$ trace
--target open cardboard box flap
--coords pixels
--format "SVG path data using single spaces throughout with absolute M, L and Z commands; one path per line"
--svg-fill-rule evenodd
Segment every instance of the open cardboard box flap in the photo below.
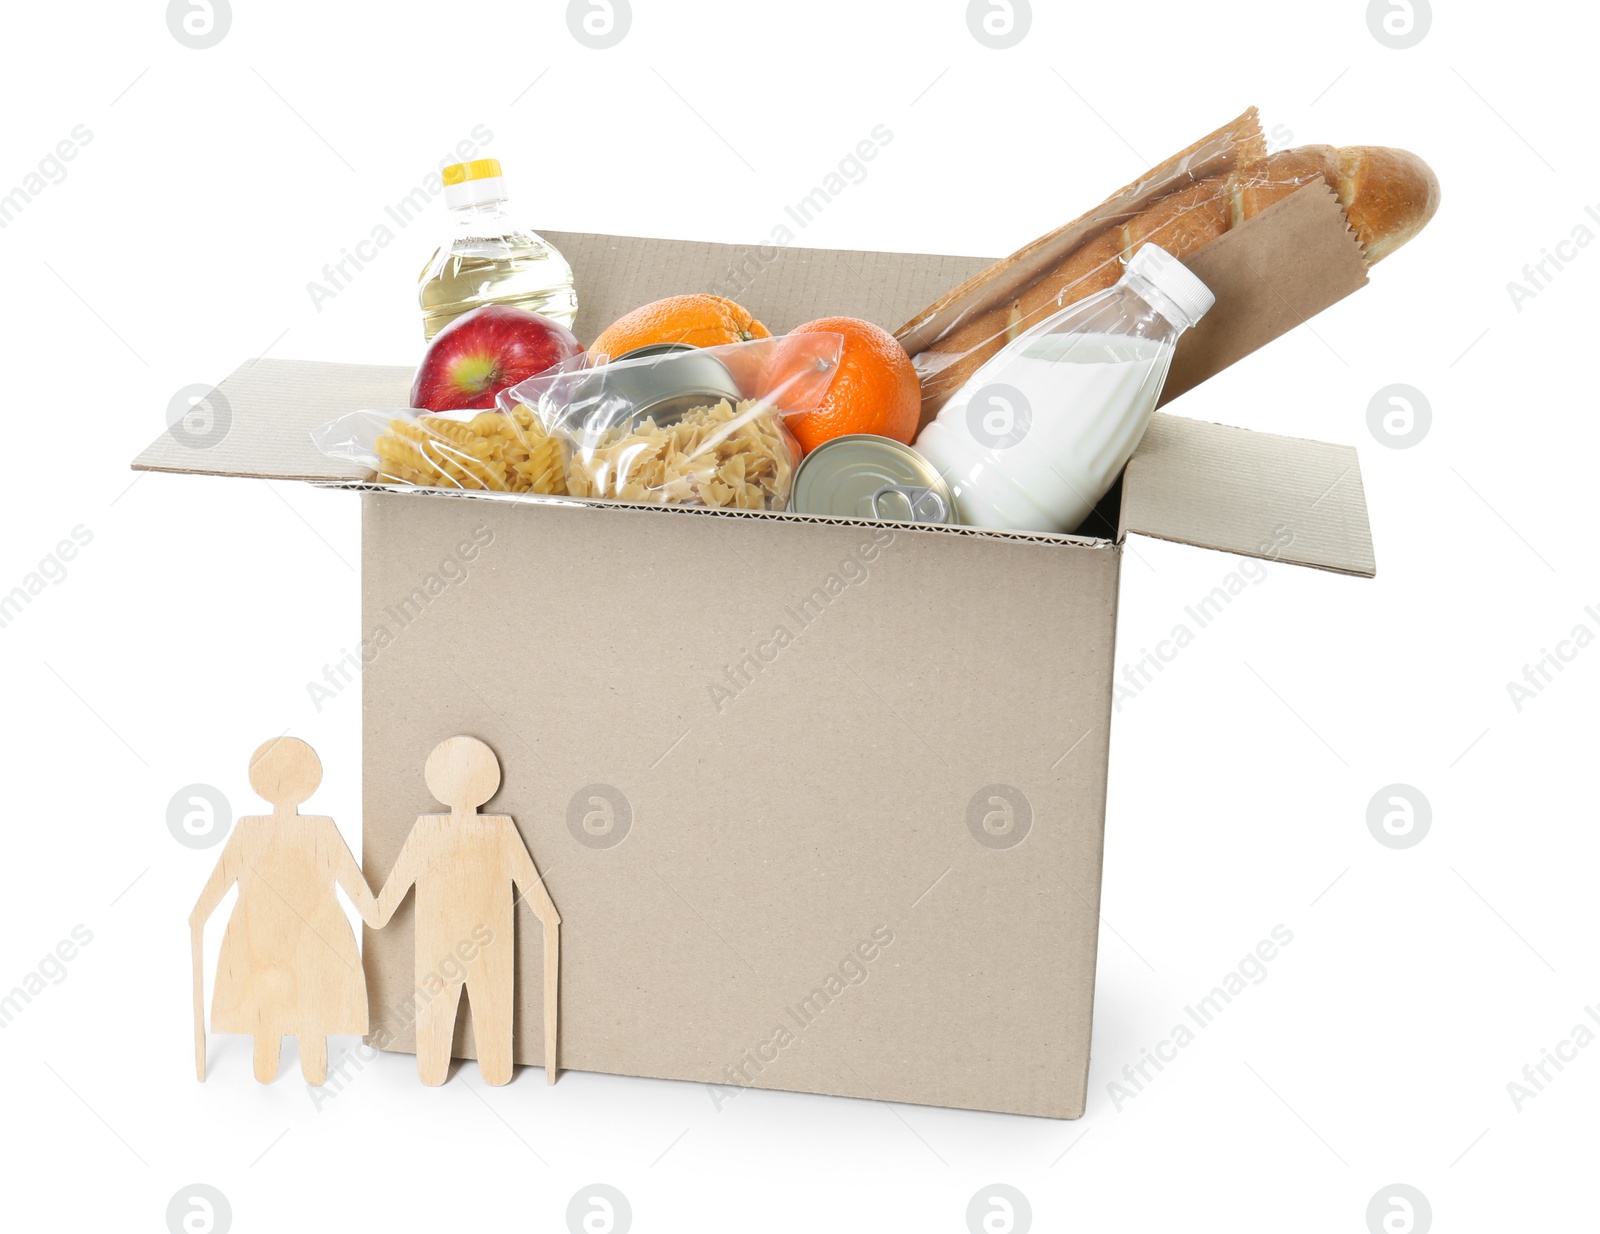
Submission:
M 1192 545 L 1369 577 L 1375 574 L 1374 553 L 1357 456 L 1354 449 L 1157 414 L 1125 473 L 1120 534 L 1138 533 Z M 1217 305 L 1181 342 L 1162 395 L 1163 405 L 1366 283 L 1365 261 L 1332 190 L 1313 183 L 1205 247 L 1185 263 L 1216 293 Z
M 1119 539 L 1132 532 L 1195 546 L 1367 577 L 1375 575 L 1375 559 L 1358 460 L 1354 448 L 1256 432 L 1157 413 L 1124 475 Z
M 1371 576 L 1372 549 L 1355 451 L 1159 415 L 1125 477 L 1121 530 L 1222 550 Z M 730 289 L 777 333 L 824 314 L 858 315 L 890 328 L 987 263 L 981 258 L 734 245 L 570 233 L 547 233 L 570 261 L 582 291 L 576 334 L 591 339 L 610 321 L 638 304 L 695 286 Z M 1217 304 L 1202 323 L 1182 338 L 1162 400 L 1166 402 L 1365 284 L 1365 262 L 1335 197 L 1324 185 L 1310 185 L 1210 244 L 1187 263 L 1217 294 Z M 214 444 L 199 449 L 169 431 L 134 460 L 135 469 L 341 484 L 367 479 L 360 465 L 323 456 L 311 442 L 311 429 L 348 412 L 406 407 L 412 374 L 409 368 L 270 359 L 249 360 L 222 383 L 214 411 L 229 422 Z
M 228 422 L 213 444 L 189 445 L 183 435 L 168 431 L 155 440 L 131 464 L 137 470 L 314 482 L 360 481 L 370 473 L 360 464 L 328 457 L 316 448 L 310 432 L 317 426 L 358 409 L 399 409 L 408 406 L 413 374 L 412 368 L 262 358 L 246 361 L 225 380 L 210 398 L 213 415 Z

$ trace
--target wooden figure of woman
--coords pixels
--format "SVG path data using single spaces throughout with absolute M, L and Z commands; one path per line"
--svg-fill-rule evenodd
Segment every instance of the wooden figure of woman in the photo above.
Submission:
M 212 1030 L 254 1036 L 254 1075 L 264 1084 L 276 1078 L 282 1037 L 297 1036 L 303 1077 L 314 1086 L 325 1082 L 329 1034 L 366 1034 L 368 1009 L 364 974 L 354 934 L 333 890 L 342 886 L 365 922 L 376 920 L 376 899 L 332 819 L 298 814 L 297 807 L 318 788 L 323 770 L 312 747 L 294 738 L 280 737 L 262 744 L 251 757 L 249 775 L 252 788 L 274 808 L 270 816 L 240 817 L 190 917 L 193 951 L 197 1077 L 205 1080 L 206 1044 L 203 991 L 203 928 L 231 885 L 237 883 L 240 891 L 222 941 L 212 1008 Z

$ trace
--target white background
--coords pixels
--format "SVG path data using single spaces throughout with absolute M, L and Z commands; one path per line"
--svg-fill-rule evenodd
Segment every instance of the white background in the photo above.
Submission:
M 1595 953 L 1593 772 L 1600 648 L 1589 647 L 1519 712 L 1506 686 L 1581 623 L 1600 634 L 1594 527 L 1593 327 L 1600 247 L 1587 248 L 1519 311 L 1506 287 L 1600 204 L 1592 153 L 1594 15 L 1581 7 L 1443 5 L 1416 46 L 1396 51 L 1375 38 L 1360 0 L 1256 6 L 1037 4 L 1027 37 L 1003 52 L 978 43 L 957 0 L 734 5 L 638 0 L 622 43 L 594 51 L 569 34 L 563 3 L 342 4 L 236 0 L 226 38 L 202 51 L 174 39 L 158 2 L 7 7 L 0 193 L 11 191 L 79 124 L 93 139 L 0 233 L 7 424 L 0 592 L 18 584 L 80 524 L 93 540 L 0 636 L 10 837 L 0 934 L 0 991 L 20 982 L 80 923 L 94 939 L 0 1035 L 8 1131 L 5 1209 L 18 1228 L 163 1230 L 173 1193 L 197 1181 L 224 1192 L 237 1230 L 471 1227 L 563 1231 L 569 1198 L 597 1180 L 628 1195 L 635 1230 L 963 1230 L 973 1193 L 1006 1182 L 1029 1197 L 1034 1228 L 1364 1231 L 1373 1195 L 1399 1182 L 1425 1193 L 1438 1231 L 1579 1228 L 1580 1183 L 1594 1168 L 1600 1048 L 1586 1048 L 1518 1111 L 1506 1087 L 1600 1005 Z M 163 429 L 169 399 L 257 354 L 407 364 L 419 355 L 415 278 L 444 220 L 439 202 L 319 312 L 306 289 L 480 123 L 524 213 L 541 227 L 758 242 L 879 123 L 895 134 L 882 156 L 798 238 L 807 245 L 1002 254 L 1049 229 L 1252 102 L 1277 143 L 1396 144 L 1424 154 L 1444 185 L 1444 208 L 1423 237 L 1375 270 L 1371 286 L 1173 405 L 1184 414 L 1358 447 L 1380 569 L 1371 582 L 1276 565 L 1115 718 L 1090 1108 L 1072 1123 L 750 1091 L 719 1109 L 703 1086 L 569 1073 L 551 1090 L 538 1069 L 489 1091 L 470 1064 L 440 1090 L 419 1087 L 410 1056 L 384 1056 L 318 1109 L 287 1050 L 276 1084 L 253 1082 L 246 1039 L 214 1037 L 211 1080 L 193 1082 L 185 917 L 219 850 L 190 851 L 167 832 L 166 803 L 184 784 L 215 784 L 242 814 L 259 808 L 243 774 L 250 749 L 286 728 L 317 746 L 328 774 L 312 806 L 336 817 L 359 852 L 359 704 L 352 690 L 317 712 L 305 689 L 357 629 L 358 510 L 351 495 L 256 482 L 132 476 L 127 462 Z M 1137 539 L 1126 558 L 1118 659 L 1134 660 L 1238 563 L 1206 552 Z M 1132 1100 L 1107 1087 L 1280 922 L 1295 935 L 1268 974 Z M 1432 829 L 1415 848 L 1392 850 L 1367 830 L 1368 801 L 1397 782 L 1431 802 Z M 1391 382 L 1424 392 L 1432 430 L 1401 451 L 1368 430 L 1368 401 Z

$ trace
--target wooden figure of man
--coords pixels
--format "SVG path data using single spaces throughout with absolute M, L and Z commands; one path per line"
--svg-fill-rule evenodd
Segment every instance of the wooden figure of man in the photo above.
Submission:
M 415 885 L 415 970 L 418 989 L 438 978 L 440 957 L 458 956 L 461 942 L 490 934 L 489 941 L 455 969 L 460 974 L 438 994 L 419 1005 L 416 1020 L 418 1071 L 423 1084 L 441 1085 L 447 1077 L 462 985 L 468 994 L 481 1074 L 487 1084 L 502 1085 L 512 1078 L 515 959 L 513 886 L 518 888 L 543 926 L 545 1058 L 548 1083 L 555 1081 L 560 917 L 510 816 L 479 815 L 478 808 L 498 790 L 501 774 L 498 760 L 486 743 L 459 735 L 437 745 L 427 760 L 424 779 L 433 796 L 451 809 L 449 814 L 422 815 L 413 827 L 378 898 L 375 925 L 382 928 Z

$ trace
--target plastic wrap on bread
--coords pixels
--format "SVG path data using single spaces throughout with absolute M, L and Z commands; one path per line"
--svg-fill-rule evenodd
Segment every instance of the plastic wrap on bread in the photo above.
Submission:
M 1306 146 L 1267 154 L 1253 109 L 1110 196 L 1098 207 L 985 270 L 908 321 L 896 334 L 914 361 L 923 391 L 923 423 L 930 421 L 949 398 L 1001 348 L 1059 309 L 1114 285 L 1127 258 L 1145 243 L 1154 243 L 1182 260 L 1314 181 L 1324 181 L 1336 195 L 1369 264 L 1386 257 L 1419 233 L 1438 209 L 1439 182 L 1425 162 L 1407 151 L 1378 147 Z

